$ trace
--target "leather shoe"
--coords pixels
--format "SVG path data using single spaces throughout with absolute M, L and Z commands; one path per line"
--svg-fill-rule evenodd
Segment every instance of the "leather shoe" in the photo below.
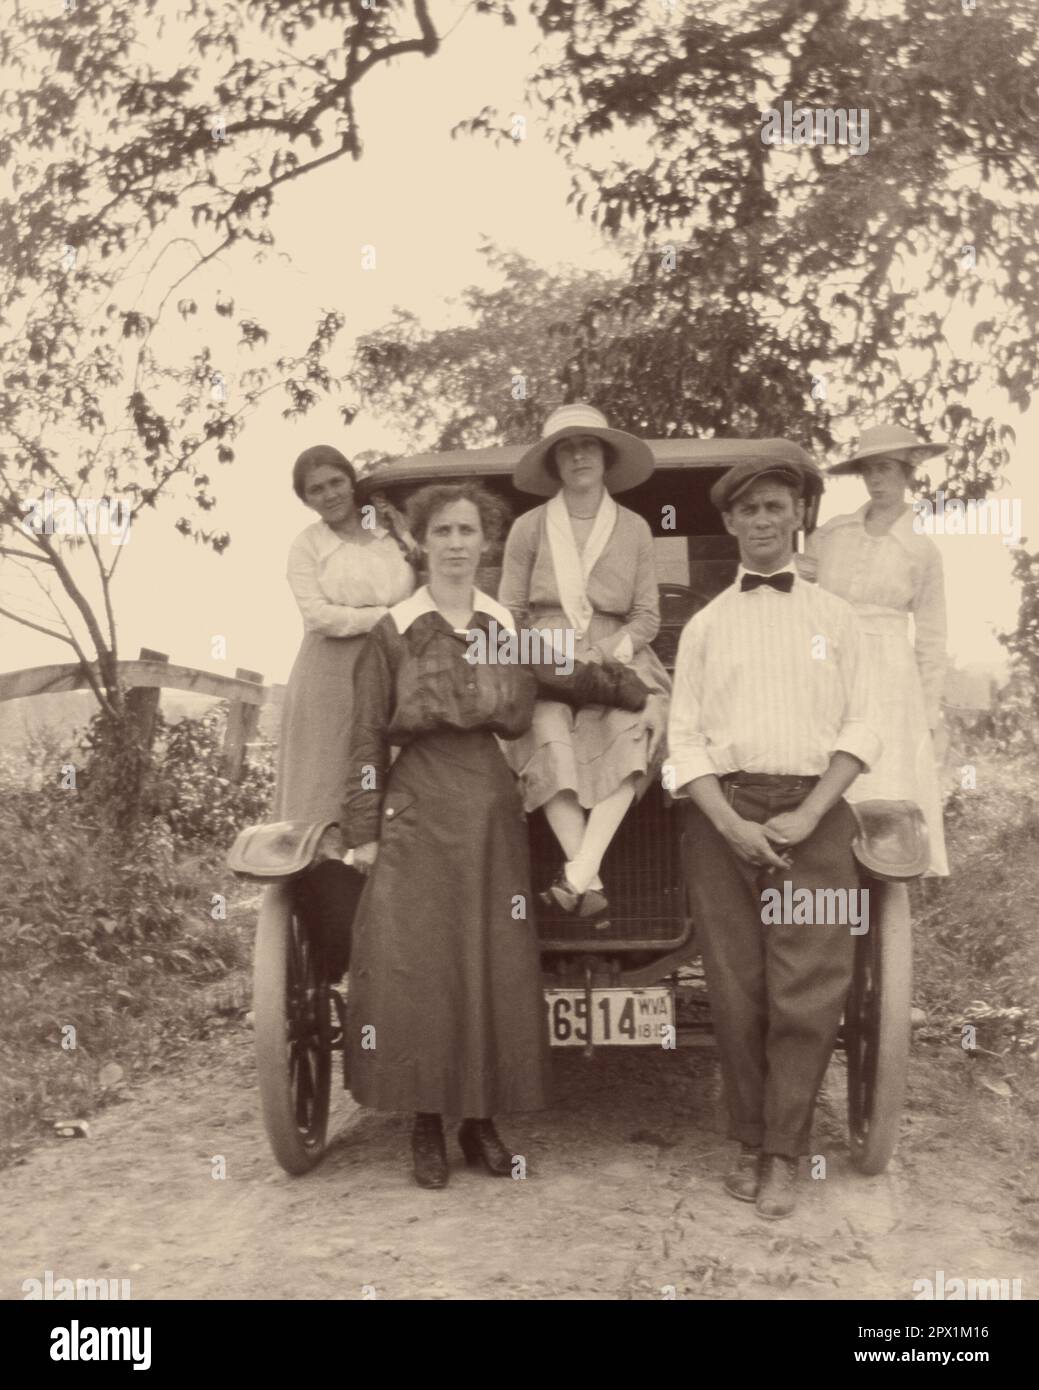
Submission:
M 798 1165 L 797 1160 L 782 1155 L 766 1154 L 763 1159 L 761 1184 L 758 1193 L 756 1203 L 758 1215 L 767 1220 L 778 1220 L 790 1215 L 796 1203 L 796 1193 L 795 1188 Z
M 601 917 L 605 915 L 609 909 L 608 899 L 601 889 L 588 888 L 580 897 L 577 915 L 583 919 Z
M 760 1184 L 762 1160 L 761 1150 L 742 1143 L 740 1151 L 733 1167 L 724 1179 L 724 1187 L 729 1194 L 738 1200 L 752 1203 L 756 1200 Z
M 546 907 L 557 907 L 569 915 L 576 912 L 583 896 L 566 880 L 565 869 L 561 869 L 555 880 L 545 892 L 539 895 L 541 900 Z
M 415 1179 L 418 1185 L 427 1188 L 443 1188 L 448 1182 L 448 1165 L 441 1118 L 440 1114 L 418 1113 L 415 1117 L 412 1140 Z
M 510 1176 L 512 1171 L 513 1155 L 506 1149 L 497 1133 L 491 1119 L 464 1119 L 458 1131 L 458 1139 L 468 1166 L 475 1166 L 481 1163 L 488 1172 L 495 1176 Z

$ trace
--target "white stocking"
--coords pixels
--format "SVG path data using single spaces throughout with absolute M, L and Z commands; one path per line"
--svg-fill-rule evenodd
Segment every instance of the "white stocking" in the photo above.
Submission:
M 571 790 L 564 790 L 555 794 L 543 807 L 546 818 L 565 855 L 569 857 L 577 854 L 581 847 L 586 828 L 587 814 L 578 802 L 576 793 Z
M 627 779 L 611 794 L 591 809 L 580 848 L 566 866 L 566 875 L 573 888 L 584 893 L 591 887 L 602 887 L 598 875 L 602 860 L 635 796 L 636 777 Z

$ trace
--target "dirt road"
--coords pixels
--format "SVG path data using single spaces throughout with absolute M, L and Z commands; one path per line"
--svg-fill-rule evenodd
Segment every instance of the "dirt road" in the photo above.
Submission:
M 826 1157 L 826 1177 L 803 1181 L 803 1203 L 794 1219 L 767 1224 L 720 1189 L 726 1162 L 715 1059 L 711 1053 L 644 1050 L 598 1056 L 556 1055 L 556 1107 L 500 1126 L 506 1139 L 527 1160 L 527 1178 L 497 1180 L 463 1169 L 455 1147 L 451 1183 L 441 1192 L 420 1191 L 409 1178 L 407 1118 L 360 1112 L 340 1089 L 334 1093 L 330 1150 L 321 1166 L 304 1178 L 289 1178 L 273 1162 L 259 1120 L 249 1029 L 240 1023 L 200 1047 L 180 1070 L 136 1089 L 126 1101 L 93 1118 L 89 1139 L 49 1140 L 6 1174 L 0 1247 L 0 1297 L 19 1300 L 28 1278 L 129 1279 L 133 1298 L 627 1299 L 634 1298 L 912 1298 L 915 1278 L 1022 1278 L 1025 1299 L 1039 1290 L 1039 1205 L 1017 1165 L 1013 1136 L 987 1144 L 964 1111 L 935 1093 L 933 1056 L 916 1057 L 901 1153 L 885 1176 L 866 1180 L 849 1168 L 844 1139 L 842 1061 L 832 1065 L 817 1125 L 817 1152 Z M 978 1094 L 972 1106 L 999 1104 Z

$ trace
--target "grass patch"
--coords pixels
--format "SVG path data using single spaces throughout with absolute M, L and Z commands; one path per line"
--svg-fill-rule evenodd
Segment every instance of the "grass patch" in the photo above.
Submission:
M 979 1150 L 1005 1156 L 1027 1201 L 1039 1190 L 1039 918 L 1039 771 L 1032 756 L 1011 758 L 992 754 L 976 758 L 977 788 L 955 791 L 946 804 L 946 826 L 951 874 L 947 880 L 923 880 L 913 886 L 915 1003 L 927 1013 L 927 1023 L 915 1037 L 927 1071 L 916 1070 L 918 1099 L 951 1114 Z
M 223 858 L 236 826 L 262 817 L 263 786 L 254 777 L 244 792 L 219 776 L 219 725 L 209 717 L 164 738 L 156 765 L 155 790 L 138 830 L 122 840 L 103 830 L 91 798 L 42 771 L 27 781 L 24 766 L 54 770 L 83 763 L 80 751 L 40 745 L 17 767 L 0 764 L 0 860 L 6 867 L 0 921 L 0 1164 L 17 1156 L 55 1121 L 83 1119 L 120 1097 L 127 1086 L 164 1067 L 206 1034 L 215 1017 L 248 1009 L 246 973 L 252 953 L 255 889 L 242 887 L 224 867 Z M 193 781 L 183 770 L 187 762 L 200 763 Z

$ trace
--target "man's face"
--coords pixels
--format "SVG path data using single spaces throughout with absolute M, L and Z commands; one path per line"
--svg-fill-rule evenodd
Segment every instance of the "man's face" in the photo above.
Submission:
M 723 520 L 729 533 L 737 538 L 741 561 L 745 567 L 764 573 L 771 573 L 788 563 L 793 553 L 795 532 L 804 522 L 804 502 L 795 496 L 790 488 L 775 480 L 765 477 L 747 487 L 723 515 Z

